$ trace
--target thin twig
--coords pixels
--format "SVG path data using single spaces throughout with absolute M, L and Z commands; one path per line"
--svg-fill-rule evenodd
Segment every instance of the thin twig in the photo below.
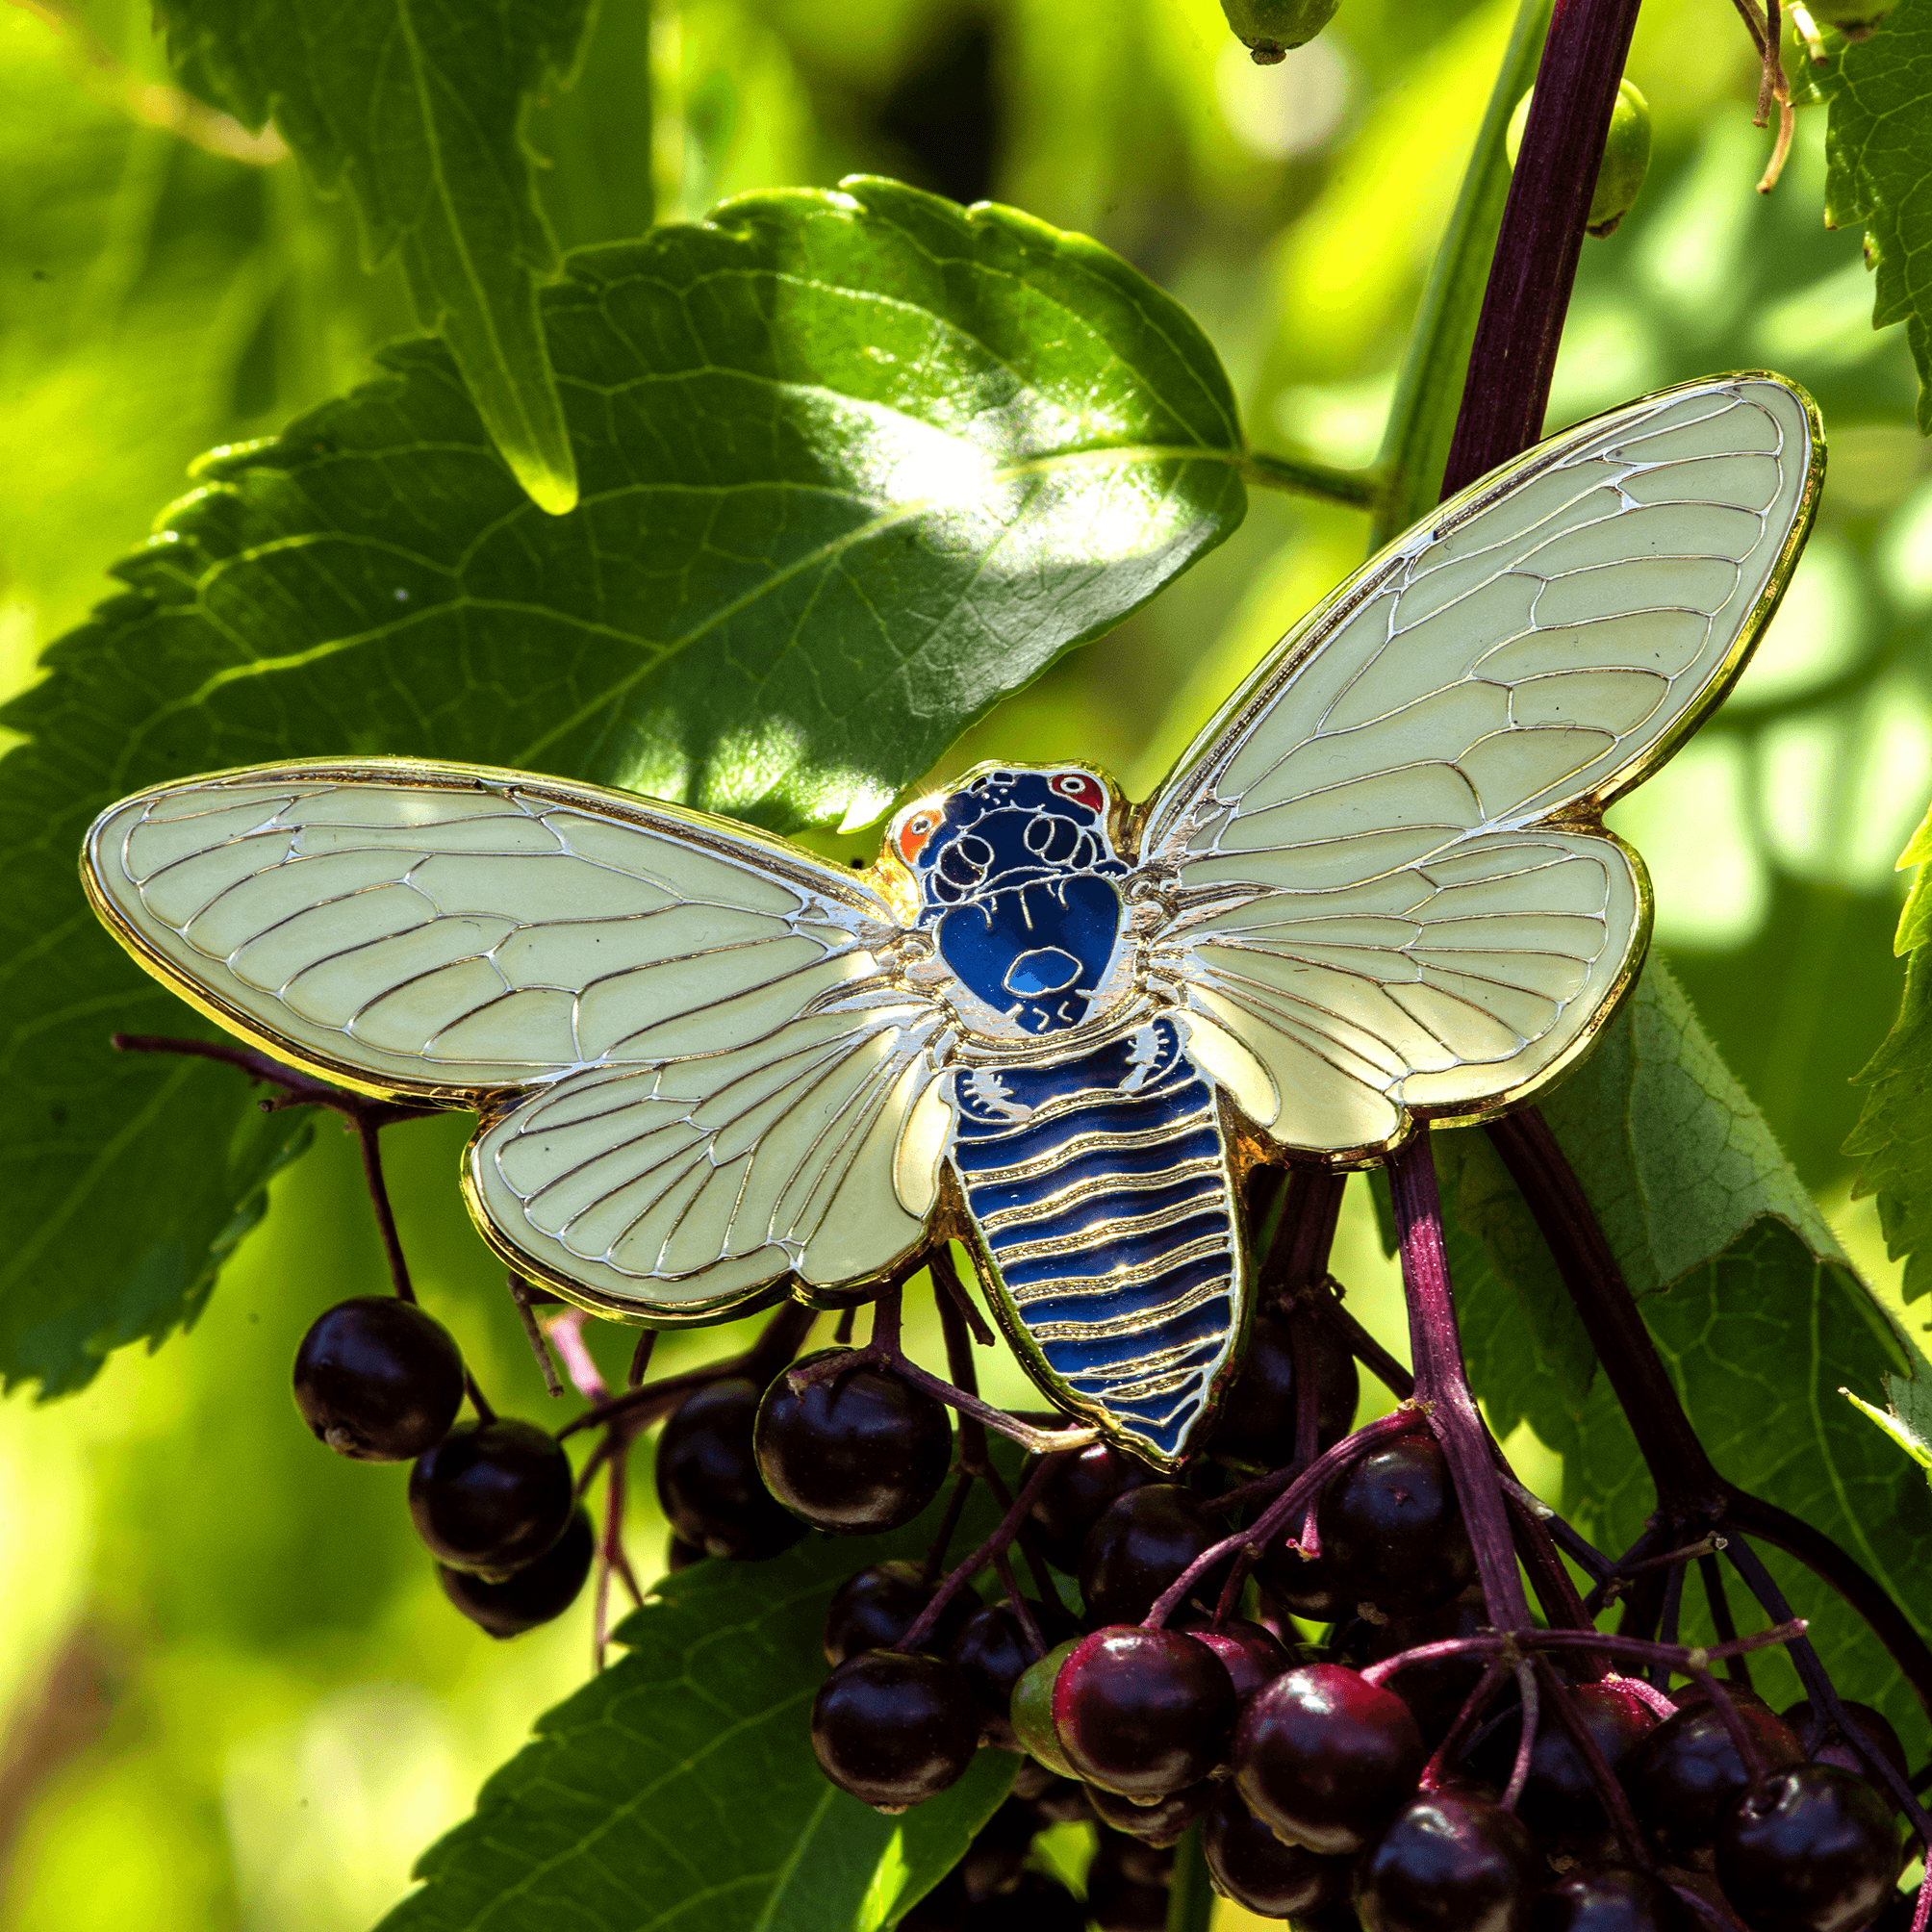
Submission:
M 553 1398 L 561 1398 L 564 1388 L 549 1349 L 534 1313 L 530 1299 L 528 1283 L 514 1270 L 506 1275 L 509 1293 L 517 1309 L 525 1336 L 545 1381 L 547 1392 Z

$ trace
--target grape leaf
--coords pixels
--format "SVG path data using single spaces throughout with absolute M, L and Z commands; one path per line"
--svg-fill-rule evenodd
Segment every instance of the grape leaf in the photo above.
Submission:
M 536 1723 L 537 1739 L 488 1780 L 473 1814 L 422 1855 L 415 1874 L 422 1883 L 381 1922 L 383 1932 L 638 1932 L 675 1924 L 679 1932 L 873 1932 L 894 1920 L 958 1861 L 971 1838 L 1006 1795 L 1018 1758 L 983 1749 L 960 1784 L 899 1817 L 887 1818 L 827 1783 L 809 1744 L 809 1708 L 826 1672 L 819 1638 L 827 1598 L 841 1581 L 867 1563 L 920 1555 L 934 1526 L 931 1513 L 891 1538 L 813 1538 L 767 1563 L 710 1561 L 667 1578 L 616 1634 L 629 1652 Z M 963 1549 L 992 1527 L 982 1505 L 954 1539 Z
M 1867 260 L 1876 272 L 1874 328 L 1903 320 L 1921 384 L 1918 414 L 1920 430 L 1932 435 L 1932 0 L 1900 0 L 1867 38 L 1839 41 L 1834 61 L 1819 75 L 1819 89 L 1829 102 L 1825 211 L 1828 226 L 1865 224 Z
M 227 1070 L 116 1057 L 107 1033 L 201 1030 L 95 926 L 74 880 L 79 839 L 98 809 L 138 785 L 220 767 L 309 754 L 404 753 L 529 768 L 648 791 L 777 826 L 871 820 L 965 727 L 1068 647 L 1111 626 L 1230 532 L 1245 510 L 1235 405 L 1213 350 L 1180 308 L 1101 246 L 997 207 L 972 211 L 884 182 L 749 198 L 639 242 L 583 251 L 544 301 L 585 496 L 568 517 L 539 513 L 505 470 L 440 344 L 394 351 L 390 376 L 298 419 L 280 439 L 214 458 L 149 545 L 117 568 L 127 590 L 49 652 L 50 676 L 4 714 L 29 740 L 0 763 L 0 971 L 9 1038 L 0 1191 L 20 1206 L 0 1275 L 0 1375 L 79 1387 L 114 1345 L 167 1334 L 206 1294 L 210 1253 L 288 1139 Z
M 372 267 L 398 251 L 418 319 L 444 337 L 497 448 L 533 499 L 552 514 L 570 510 L 578 496 L 572 447 L 546 352 L 536 289 L 557 269 L 555 244 L 539 208 L 521 127 L 530 99 L 547 76 L 569 68 L 591 11 L 591 0 L 510 0 L 487 8 L 455 0 L 342 0 L 325 10 L 292 9 L 276 0 L 164 0 L 171 57 L 192 89 L 256 130 L 271 118 L 321 189 L 350 193 Z
M 1853 1189 L 1854 1199 L 1874 1194 L 1891 1257 L 1906 1258 L 1901 1290 L 1907 1304 L 1932 1292 L 1932 812 L 1928 814 L 1898 861 L 1900 869 L 1913 864 L 1919 868 L 1899 922 L 1894 951 L 1909 959 L 1898 1016 L 1883 1044 L 1855 1079 L 1868 1089 L 1858 1121 L 1843 1150 L 1862 1162 Z

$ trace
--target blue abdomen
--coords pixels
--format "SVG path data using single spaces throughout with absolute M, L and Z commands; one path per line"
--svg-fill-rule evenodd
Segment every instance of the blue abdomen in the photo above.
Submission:
M 1176 1026 L 1163 1018 L 1080 1057 L 1047 1067 L 1011 1067 L 962 1073 L 957 1085 L 958 1124 L 953 1158 L 1010 1327 L 1021 1327 L 1055 1381 L 1081 1410 L 1106 1411 L 1119 1430 L 1166 1462 L 1184 1453 L 1191 1430 L 1208 1410 L 1241 1327 L 1242 1270 L 1227 1148 L 1212 1087 L 1188 1064 Z

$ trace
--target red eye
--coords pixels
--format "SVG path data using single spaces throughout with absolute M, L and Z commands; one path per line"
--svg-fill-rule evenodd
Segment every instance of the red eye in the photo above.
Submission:
M 1092 775 L 1082 773 L 1066 773 L 1056 776 L 1054 781 L 1054 789 L 1063 796 L 1073 799 L 1098 812 L 1105 809 L 1106 799 L 1104 787 Z
M 900 852 L 906 864 L 911 865 L 931 835 L 937 824 L 936 818 L 930 813 L 921 812 L 906 822 L 900 831 L 898 842 Z

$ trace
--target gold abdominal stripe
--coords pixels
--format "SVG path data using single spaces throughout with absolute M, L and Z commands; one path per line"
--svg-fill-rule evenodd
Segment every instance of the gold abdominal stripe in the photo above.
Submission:
M 1197 1218 L 1207 1209 L 1217 1209 L 1222 1206 L 1223 1193 L 1218 1161 L 1209 1160 L 1188 1164 L 1201 1170 L 1198 1177 L 1206 1183 L 1189 1197 L 1138 1216 L 1122 1216 L 1080 1231 L 1042 1240 L 1001 1248 L 1000 1258 L 1003 1269 L 1029 1260 L 1061 1255 L 1079 1254 Z M 1185 1178 L 1181 1170 L 1169 1170 L 1162 1181 Z
M 1137 1265 L 1096 1276 L 1060 1278 L 1008 1288 L 1013 1304 L 1023 1309 L 1039 1302 L 1064 1299 L 1109 1298 L 1119 1290 L 1151 1282 L 1193 1261 L 1218 1253 L 1232 1255 L 1227 1231 L 1203 1236 Z M 1069 1323 L 1029 1324 L 1029 1332 L 1040 1340 L 1106 1335 L 1154 1325 L 1199 1304 L 1187 1296 L 1147 1310 L 1092 1324 Z M 1226 1294 L 1226 1281 L 1193 1292 L 1197 1294 Z
M 1208 1178 L 1219 1183 L 1222 1164 L 1215 1155 L 1182 1161 L 1164 1169 L 1117 1175 L 1104 1174 L 1087 1178 L 1038 1201 L 991 1211 L 982 1217 L 979 1224 L 989 1235 L 1038 1221 L 1050 1220 L 1088 1200 L 1107 1196 L 1164 1188 L 1189 1179 Z M 1021 1249 L 1001 1249 L 1004 1260 L 1018 1258 Z M 1091 1231 L 1096 1238 L 1112 1225 Z
M 1156 1128 L 1133 1131 L 1095 1131 L 1075 1136 L 1055 1147 L 1049 1156 L 1031 1157 L 1008 1166 L 976 1169 L 966 1178 L 974 1189 L 1020 1183 L 1095 1153 L 1127 1153 L 1157 1147 L 1203 1128 L 1213 1128 L 1216 1120 L 1210 1104 L 1187 1115 Z M 994 1216 L 984 1218 L 981 1226 L 993 1226 Z M 1010 1214 L 1016 1210 L 1003 1208 L 998 1214 Z

